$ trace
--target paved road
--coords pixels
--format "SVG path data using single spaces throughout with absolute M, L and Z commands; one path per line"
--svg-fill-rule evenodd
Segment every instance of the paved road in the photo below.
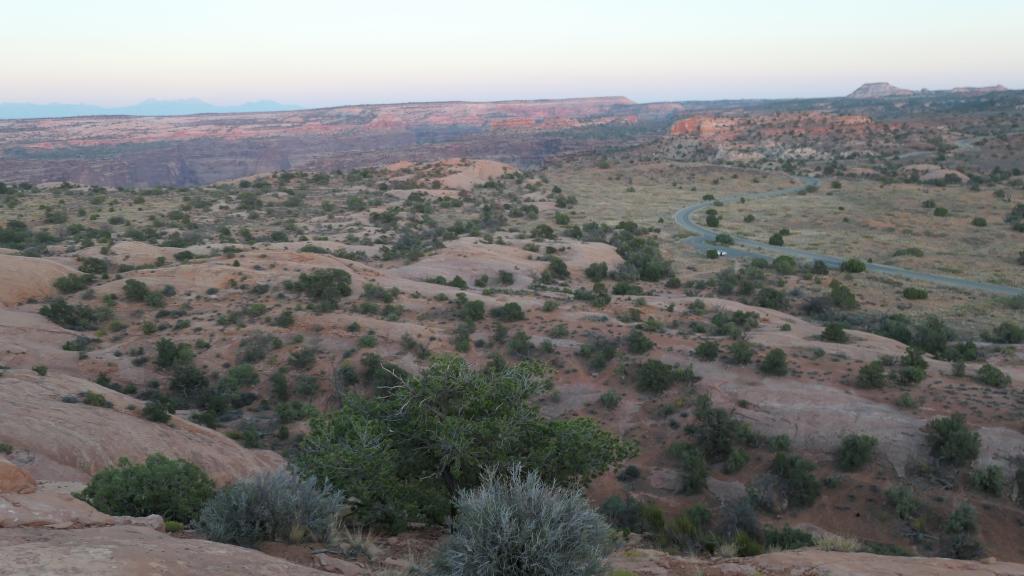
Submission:
M 723 246 L 715 243 L 715 238 L 720 231 L 695 223 L 692 218 L 696 212 L 702 218 L 704 210 L 715 206 L 716 202 L 726 205 L 737 203 L 742 199 L 757 200 L 795 194 L 820 183 L 815 178 L 803 177 L 799 185 L 763 193 L 731 196 L 688 206 L 676 212 L 675 219 L 678 225 L 694 235 L 684 241 L 703 254 L 712 249 L 725 251 L 727 257 L 763 258 L 767 255 L 785 255 L 804 260 L 820 260 L 833 269 L 839 268 L 845 258 L 782 246 L 778 246 L 742 237 L 733 236 L 734 244 L 730 246 Z M 982 282 L 912 270 L 883 264 L 867 263 L 867 270 L 915 281 L 920 281 L 957 288 L 982 291 L 1000 295 L 1011 296 L 1024 294 L 1024 289 L 1004 285 Z

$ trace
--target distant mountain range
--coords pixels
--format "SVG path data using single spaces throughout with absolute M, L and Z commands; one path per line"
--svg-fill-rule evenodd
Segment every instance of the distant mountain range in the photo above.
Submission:
M 915 91 L 894 86 L 886 82 L 874 82 L 864 84 L 847 96 L 848 98 L 863 99 L 903 96 L 924 95 L 937 92 L 949 92 L 966 95 L 982 95 L 997 92 L 1004 92 L 1008 90 L 1005 86 L 1000 85 L 981 87 L 958 87 L 945 91 L 931 91 L 926 89 Z
M 278 112 L 302 109 L 302 107 L 266 100 L 250 102 L 231 106 L 218 106 L 195 98 L 178 100 L 165 100 L 149 99 L 134 105 L 119 107 L 104 107 L 86 104 L 70 104 L 56 103 L 44 104 L 22 103 L 0 103 L 0 119 L 64 118 L 68 117 L 109 115 L 110 116 L 126 115 L 133 116 L 178 116 L 211 113 Z

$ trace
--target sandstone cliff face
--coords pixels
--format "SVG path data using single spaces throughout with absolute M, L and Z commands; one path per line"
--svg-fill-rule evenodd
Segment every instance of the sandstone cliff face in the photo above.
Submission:
M 168 117 L 98 117 L 0 121 L 0 181 L 56 182 L 65 181 L 108 186 L 193 185 L 306 166 L 321 160 L 316 169 L 350 168 L 387 163 L 395 159 L 433 161 L 453 156 L 480 156 L 527 163 L 567 147 L 581 149 L 596 144 L 561 136 L 558 132 L 595 126 L 631 125 L 643 120 L 665 119 L 682 109 L 678 104 L 637 104 L 621 96 L 556 100 L 494 102 L 449 102 L 361 106 L 256 114 L 216 114 Z

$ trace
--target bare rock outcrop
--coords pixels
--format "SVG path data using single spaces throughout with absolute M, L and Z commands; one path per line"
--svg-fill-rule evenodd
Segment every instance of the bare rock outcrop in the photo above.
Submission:
M 29 473 L 16 466 L 5 458 L 0 457 L 0 494 L 10 493 L 23 494 L 31 493 L 35 491 L 35 481 Z
M 613 558 L 612 564 L 615 568 L 628 571 L 638 576 L 679 576 L 693 574 L 709 576 L 782 576 L 824 574 L 832 576 L 952 576 L 967 574 L 974 576 L 1024 576 L 1024 564 L 1001 562 L 995 560 L 969 561 L 929 557 L 902 557 L 857 553 L 827 552 L 814 549 L 805 549 L 772 553 L 746 558 L 705 560 L 691 557 L 685 558 L 673 556 L 657 550 L 627 550 Z
M 122 575 L 172 576 L 194 576 L 215 574 L 219 576 L 317 576 L 322 572 L 263 554 L 259 551 L 197 539 L 176 538 L 144 526 L 117 526 L 84 528 L 72 530 L 57 530 L 38 528 L 0 529 L 0 576 L 99 576 Z
M 159 452 L 171 457 L 186 459 L 201 467 L 220 485 L 260 471 L 277 469 L 284 465 L 284 458 L 271 451 L 246 449 L 217 431 L 200 426 L 180 417 L 173 417 L 169 425 L 150 422 L 141 417 L 142 402 L 85 380 L 60 374 L 38 375 L 30 370 L 11 370 L 0 376 L 0 385 L 4 398 L 0 405 L 0 441 L 29 453 L 24 468 L 41 480 L 83 480 L 81 474 L 68 478 L 67 470 L 77 470 L 87 477 L 125 457 L 138 462 L 150 454 Z M 102 394 L 114 406 L 106 408 L 66 402 L 65 398 L 86 391 Z

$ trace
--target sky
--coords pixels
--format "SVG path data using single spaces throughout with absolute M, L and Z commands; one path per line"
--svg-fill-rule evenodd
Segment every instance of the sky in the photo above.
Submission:
M 0 102 L 55 102 L 121 106 L 147 99 L 199 98 L 220 105 L 267 99 L 300 106 L 447 100 L 497 100 L 621 95 L 639 102 L 683 100 L 836 96 L 848 93 L 865 81 L 885 81 L 911 89 L 995 84 L 1024 89 L 1024 0 L 617 0 L 518 0 L 514 2 L 446 0 L 1 0 L 3 28 L 0 44 Z

